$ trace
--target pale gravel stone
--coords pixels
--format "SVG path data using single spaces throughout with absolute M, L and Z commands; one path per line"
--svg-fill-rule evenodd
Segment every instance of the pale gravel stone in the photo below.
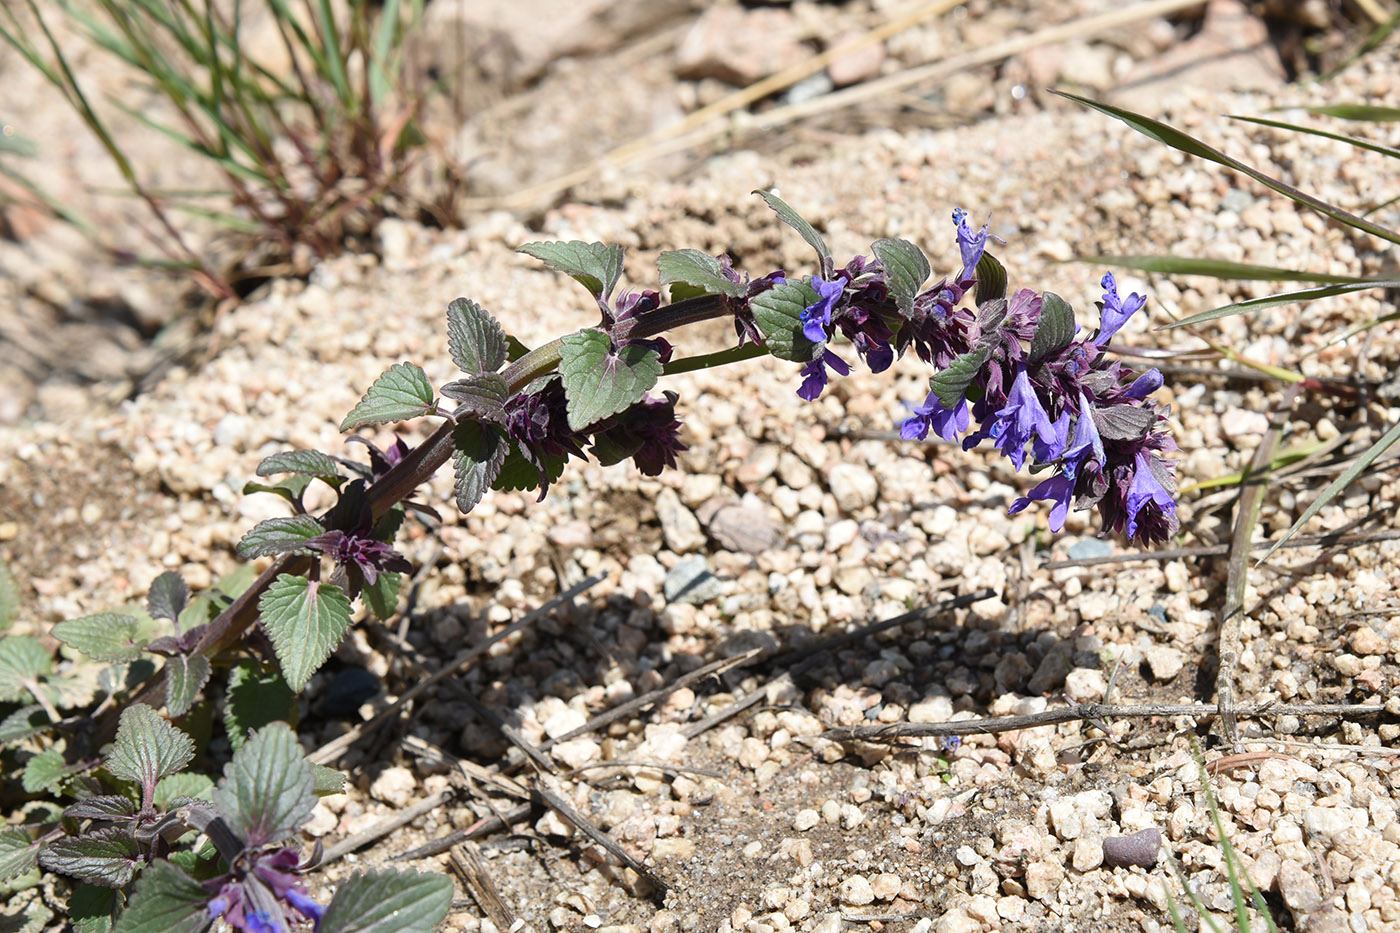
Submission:
M 1185 655 L 1177 648 L 1166 645 L 1154 645 L 1146 650 L 1144 654 L 1150 670 L 1154 679 L 1159 682 L 1165 682 L 1174 679 L 1181 671 L 1185 664 Z
M 794 819 L 794 828 L 800 832 L 805 832 L 815 827 L 822 820 L 820 815 L 815 809 L 808 808 L 800 810 Z
M 853 906 L 862 906 L 870 904 L 876 897 L 870 881 L 864 875 L 852 875 L 842 882 L 838 893 L 842 904 Z
M 384 770 L 369 787 L 371 796 L 396 808 L 405 808 L 417 799 L 417 780 L 409 769 L 399 766 L 394 766 Z

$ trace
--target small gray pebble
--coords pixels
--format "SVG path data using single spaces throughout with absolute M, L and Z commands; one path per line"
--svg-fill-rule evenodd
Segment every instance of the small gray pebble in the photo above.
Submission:
M 1068 548 L 1068 558 L 1077 560 L 1104 557 L 1110 556 L 1113 552 L 1113 545 L 1107 540 L 1095 537 L 1091 537 L 1080 540 Z
M 1110 867 L 1125 867 L 1135 865 L 1148 869 L 1152 868 L 1156 863 L 1161 844 L 1161 831 L 1153 826 L 1123 837 L 1108 837 L 1103 840 L 1104 864 Z
M 700 605 L 722 595 L 722 583 L 709 569 L 704 557 L 693 557 L 677 564 L 667 573 L 664 583 L 664 594 L 667 601 Z

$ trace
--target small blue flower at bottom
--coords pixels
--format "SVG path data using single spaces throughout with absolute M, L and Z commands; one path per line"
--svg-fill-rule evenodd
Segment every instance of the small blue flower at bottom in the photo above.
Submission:
M 1148 505 L 1155 504 L 1164 516 L 1174 514 L 1176 505 L 1173 495 L 1158 480 L 1154 474 L 1147 456 L 1140 451 L 1135 457 L 1135 471 L 1127 493 L 1126 502 L 1127 521 L 1125 531 L 1130 539 L 1137 535 L 1140 515 Z
M 1051 456 L 1059 456 L 1060 450 L 1054 448 L 1060 440 L 1055 427 L 1041 403 L 1025 369 L 1021 369 L 1016 376 L 1004 407 L 997 411 L 990 435 L 998 448 L 1008 457 L 1018 472 L 1025 462 L 1025 444 L 1036 435 L 1046 446 Z
M 850 367 L 840 357 L 828 350 L 824 349 L 802 369 L 803 382 L 797 393 L 804 400 L 813 401 L 820 396 L 828 381 L 827 367 L 843 376 L 850 374 Z
M 901 436 L 907 440 L 924 439 L 931 428 L 940 437 L 946 441 L 953 441 L 960 434 L 970 428 L 970 409 L 966 398 L 959 401 L 958 405 L 951 409 L 944 408 L 936 393 L 930 392 L 922 405 L 913 408 L 913 415 L 901 423 Z

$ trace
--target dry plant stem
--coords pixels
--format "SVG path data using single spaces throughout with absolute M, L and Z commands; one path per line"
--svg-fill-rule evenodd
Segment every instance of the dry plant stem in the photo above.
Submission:
M 320 864 L 324 865 L 329 864 L 360 848 L 373 842 L 406 825 L 421 816 L 450 802 L 457 795 L 454 789 L 447 789 L 414 804 L 350 836 L 325 850 Z
M 651 885 L 651 897 L 658 904 L 664 903 L 669 886 L 656 874 L 615 842 L 604 832 L 594 825 L 568 803 L 566 799 L 554 788 L 545 786 L 546 777 L 542 776 L 536 783 L 535 791 L 541 800 L 577 829 L 607 851 Z
M 527 818 L 533 811 L 533 804 L 524 803 L 505 811 L 499 816 L 489 817 L 481 820 L 464 830 L 451 833 L 411 850 L 393 856 L 391 861 L 412 861 L 437 855 L 449 850 L 453 845 L 478 838 L 507 829 L 511 825 Z
M 1026 715 L 969 719 L 935 723 L 897 723 L 881 726 L 866 726 L 828 730 L 819 737 L 837 741 L 891 741 L 899 739 L 1003 733 L 1068 722 L 1118 718 L 1159 718 L 1186 717 L 1202 720 L 1214 719 L 1222 714 L 1217 703 L 1121 705 L 1095 703 L 1077 705 Z M 1280 715 L 1309 716 L 1333 716 L 1348 720 L 1355 720 L 1387 714 L 1383 706 L 1372 704 L 1286 704 L 1264 703 L 1237 707 L 1233 711 L 1236 716 L 1253 717 Z
M 510 930 L 515 922 L 514 914 L 505 903 L 491 879 L 475 845 L 466 842 L 450 847 L 452 863 L 463 883 L 479 906 L 500 932 Z
M 1225 740 L 1230 746 L 1239 746 L 1234 709 L 1234 682 L 1241 641 L 1241 628 L 1245 613 L 1244 603 L 1248 582 L 1250 548 L 1265 494 L 1269 487 L 1270 465 L 1288 418 L 1301 389 L 1295 384 L 1288 386 L 1270 418 L 1270 427 L 1257 448 L 1243 484 L 1230 548 L 1225 599 L 1219 616 L 1218 667 L 1216 690 Z
M 1187 558 L 1221 555 L 1229 552 L 1230 545 L 1221 544 L 1186 548 L 1167 549 L 1151 552 L 1133 552 L 1102 557 L 1068 559 L 1046 562 L 1040 565 L 1042 569 L 1051 570 L 1141 561 L 1169 561 Z M 1393 540 L 1400 538 L 1400 529 L 1373 533 L 1348 535 L 1333 533 L 1294 538 L 1280 546 L 1285 549 L 1308 547 L 1351 547 Z M 1263 541 L 1250 543 L 1250 550 L 1266 549 L 1271 546 L 1271 542 Z

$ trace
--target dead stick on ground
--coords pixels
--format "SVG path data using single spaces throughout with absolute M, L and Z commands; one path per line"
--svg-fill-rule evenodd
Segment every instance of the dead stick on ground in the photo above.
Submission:
M 515 922 L 513 913 L 504 902 L 489 875 L 476 847 L 469 842 L 451 846 L 451 859 L 465 885 L 483 911 L 501 932 L 510 930 Z
M 446 678 L 465 670 L 492 646 L 510 636 L 605 579 L 606 575 L 599 574 L 582 581 L 537 609 L 533 610 L 492 637 L 460 654 L 443 668 L 413 686 L 373 720 L 355 727 L 345 734 L 327 743 L 307 757 L 315 764 L 328 764 L 338 759 L 362 736 L 379 728 L 417 696 Z
M 406 825 L 415 819 L 451 801 L 455 795 L 455 790 L 444 790 L 358 832 L 325 850 L 321 864 L 328 864 Z
M 875 742 L 911 738 L 989 734 L 1028 729 L 1067 722 L 1111 718 L 1188 717 L 1198 719 L 1214 719 L 1222 713 L 1218 704 L 1156 704 L 1134 705 L 1083 704 L 1026 715 L 969 719 L 935 723 L 900 723 L 829 730 L 818 737 L 839 741 L 862 741 Z M 1253 717 L 1280 715 L 1311 716 L 1334 716 L 1350 720 L 1387 714 L 1382 706 L 1370 704 L 1289 704 L 1265 703 L 1234 708 L 1236 716 Z
M 536 791 L 543 802 L 553 809 L 564 819 L 635 872 L 652 886 L 651 897 L 658 903 L 663 903 L 669 887 L 659 876 L 615 842 L 603 831 L 595 826 L 569 804 L 562 795 L 544 785 L 547 779 L 542 774 L 536 782 Z
M 1221 544 L 1187 548 L 1167 549 L 1150 552 L 1136 552 L 1100 557 L 1050 561 L 1040 565 L 1041 569 L 1052 570 L 1140 561 L 1165 561 L 1204 556 L 1216 556 L 1229 553 L 1230 545 Z M 1334 533 L 1296 537 L 1282 544 L 1279 548 L 1286 549 L 1319 546 L 1323 547 L 1338 546 L 1348 547 L 1387 541 L 1400 538 L 1400 530 L 1391 530 L 1377 533 L 1344 535 Z M 1273 546 L 1271 541 L 1261 541 L 1250 544 L 1251 550 L 1267 549 Z
M 472 840 L 507 829 L 511 825 L 528 817 L 534 809 L 533 804 L 525 803 L 512 808 L 497 816 L 490 817 L 480 820 L 466 829 L 450 833 L 416 848 L 393 856 L 391 861 L 409 861 L 433 856 L 449 850 L 454 845 L 467 840 Z

